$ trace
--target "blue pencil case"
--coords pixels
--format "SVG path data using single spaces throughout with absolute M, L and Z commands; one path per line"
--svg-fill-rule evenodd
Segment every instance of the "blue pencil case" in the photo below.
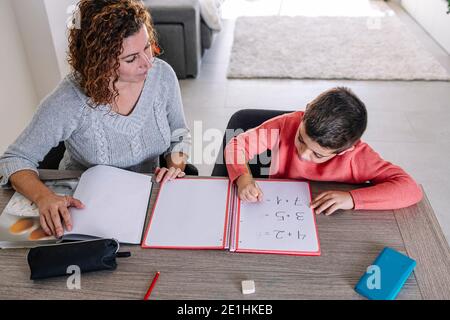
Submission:
M 368 267 L 366 272 L 361 278 L 355 287 L 355 291 L 369 299 L 374 300 L 394 300 L 397 296 L 406 281 L 416 266 L 416 261 L 401 253 L 386 246 L 382 251 L 371 266 Z

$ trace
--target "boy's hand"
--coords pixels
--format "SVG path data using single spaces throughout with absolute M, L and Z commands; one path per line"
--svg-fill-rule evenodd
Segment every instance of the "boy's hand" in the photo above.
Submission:
M 325 215 L 329 215 L 333 214 L 336 210 L 341 209 L 348 210 L 354 208 L 354 204 L 353 199 L 350 192 L 338 191 L 327 191 L 320 194 L 313 200 L 311 204 L 311 208 L 314 209 L 316 214 L 325 213 Z
M 257 185 L 252 176 L 248 174 L 244 174 L 239 177 L 237 181 L 238 191 L 239 198 L 243 201 L 253 202 L 262 201 L 263 194 L 261 190 Z

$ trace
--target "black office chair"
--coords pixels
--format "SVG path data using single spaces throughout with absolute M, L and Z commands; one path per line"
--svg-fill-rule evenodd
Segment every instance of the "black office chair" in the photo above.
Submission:
M 51 149 L 49 152 L 39 164 L 38 169 L 58 169 L 60 161 L 62 160 L 65 151 L 65 147 L 64 142 L 60 142 L 58 146 Z
M 227 128 L 235 130 L 241 129 L 245 131 L 258 126 L 268 120 L 275 117 L 292 111 L 273 110 L 253 109 L 244 109 L 233 114 L 228 123 Z M 223 138 L 223 142 L 212 173 L 212 176 L 228 176 L 228 175 L 223 152 L 226 145 L 233 137 L 225 134 Z M 259 161 L 260 156 L 256 155 L 257 159 L 250 162 L 249 167 L 252 173 L 255 178 L 266 178 L 269 176 L 261 173 L 262 171 L 267 172 L 270 167 L 270 162 L 264 161 Z M 265 158 L 271 156 L 270 149 L 264 155 Z M 267 170 L 262 170 L 262 168 L 266 168 Z
M 65 147 L 64 142 L 60 142 L 58 146 L 51 149 L 50 151 L 39 164 L 38 169 L 58 169 L 60 161 L 62 160 L 65 151 Z M 186 175 L 198 176 L 198 169 L 194 165 L 187 163 L 185 170 Z M 160 166 L 166 166 L 166 161 L 162 155 L 160 157 Z

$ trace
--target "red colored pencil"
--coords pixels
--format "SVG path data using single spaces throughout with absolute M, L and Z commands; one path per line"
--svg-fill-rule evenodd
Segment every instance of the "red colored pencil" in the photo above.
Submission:
M 148 300 L 155 285 L 157 280 L 158 280 L 160 274 L 159 270 L 155 275 L 151 284 L 144 298 L 144 300 Z

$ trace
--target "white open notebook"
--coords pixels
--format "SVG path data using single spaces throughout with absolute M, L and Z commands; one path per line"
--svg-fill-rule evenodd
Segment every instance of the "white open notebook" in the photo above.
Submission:
M 63 240 L 78 240 L 91 237 L 108 238 L 113 238 L 122 243 L 140 244 L 145 222 L 152 186 L 151 176 L 128 171 L 112 167 L 99 165 L 91 168 L 83 173 L 73 196 L 85 205 L 85 209 L 70 208 L 73 227 L 72 231 L 65 232 Z
M 85 240 L 93 238 L 113 238 L 122 243 L 141 244 L 142 236 L 152 188 L 151 176 L 106 166 L 97 166 L 89 169 L 83 173 L 80 179 L 59 180 L 45 181 L 46 185 L 57 194 L 74 196 L 85 204 L 85 209 L 68 208 L 71 214 L 73 229 L 69 233 L 66 229 L 62 238 L 58 239 L 52 236 L 47 236 L 40 225 L 39 216 L 39 210 L 36 205 L 17 192 L 12 197 L 0 216 L 0 248 L 11 248 L 34 247 L 41 244 L 51 244 L 60 242 L 64 240 Z
M 238 199 L 236 187 L 230 183 L 228 179 L 206 178 L 195 179 L 185 178 L 172 181 L 161 186 L 142 244 L 143 248 L 206 249 L 227 249 L 238 252 L 273 253 L 297 255 L 320 255 L 320 248 L 314 212 L 309 206 L 311 198 L 309 183 L 289 180 L 257 180 L 258 185 L 262 189 L 264 196 L 262 201 L 258 203 L 250 203 L 242 202 Z

